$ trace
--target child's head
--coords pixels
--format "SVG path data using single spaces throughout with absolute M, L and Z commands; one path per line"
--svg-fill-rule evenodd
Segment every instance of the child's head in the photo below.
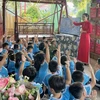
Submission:
M 16 59 L 15 67 L 18 68 L 20 67 L 20 63 L 22 60 L 22 54 L 23 56 L 22 52 L 18 52 L 17 54 L 16 52 L 15 59 L 16 57 L 15 61 Z
M 64 62 L 67 61 L 67 57 L 66 56 L 62 56 L 61 59 L 61 64 L 63 65 L 67 64 Z
M 29 41 L 28 46 L 33 46 L 33 44 L 34 43 L 30 42 Z
M 40 52 L 41 53 L 36 54 L 34 57 L 34 67 L 35 67 L 38 72 L 41 66 L 41 63 L 42 65 L 45 59 L 45 54 Z
M 23 70 L 23 74 L 24 78 L 26 75 L 29 79 L 29 82 L 31 82 L 35 79 L 36 75 L 36 69 L 33 67 L 28 67 Z
M 71 84 L 69 88 L 69 92 L 73 95 L 71 96 L 74 96 L 75 100 L 76 99 L 82 100 L 80 99 L 84 100 L 86 96 L 86 92 L 83 85 L 81 84 L 83 83 L 77 82 L 72 84 Z
M 2 49 L 7 49 L 8 51 L 9 47 L 9 44 L 7 43 L 3 43 L 2 47 L 4 48 Z
M 18 39 L 16 42 L 16 43 L 21 44 L 22 44 L 22 39 Z
M 14 54 L 10 54 L 12 55 L 9 55 L 9 59 L 12 61 L 16 60 L 15 59 L 15 58 Z
M 18 44 L 14 44 L 14 50 L 17 49 L 19 49 L 20 48 Z
M 72 75 L 72 78 L 74 82 L 83 82 L 84 80 L 83 72 L 79 71 L 74 71 Z
M 9 35 L 7 38 L 8 43 L 9 42 L 11 41 L 11 37 Z
M 32 53 L 33 49 L 33 47 L 32 46 L 28 46 L 27 49 L 27 51 Z
M 51 73 L 55 73 L 57 71 L 58 67 L 58 63 L 57 62 L 52 60 L 52 61 L 49 62 L 49 69 Z
M 84 64 L 80 62 L 77 62 L 76 65 L 76 70 L 78 70 L 84 72 Z
M 44 42 L 40 43 L 39 48 L 39 50 L 44 51 L 45 47 L 44 43 L 42 43 Z
M 52 94 L 56 93 L 60 93 L 65 87 L 65 81 L 63 77 L 57 75 L 53 75 L 49 80 L 49 82 L 50 90 Z
M 58 53 L 57 49 L 55 50 L 53 50 L 53 55 L 56 56 L 58 55 Z
M 43 42 L 46 42 L 47 40 L 47 38 L 45 37 L 43 37 Z

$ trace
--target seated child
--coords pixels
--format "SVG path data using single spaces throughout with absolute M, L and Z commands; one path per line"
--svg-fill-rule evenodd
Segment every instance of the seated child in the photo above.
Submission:
M 6 41 L 5 42 L 6 44 L 7 42 L 10 48 L 12 47 L 11 37 L 8 36 Z
M 2 49 L 1 55 L 2 55 L 7 52 L 8 52 L 9 48 L 9 44 L 7 43 L 3 43 L 2 48 L 3 46 L 3 51 Z
M 32 61 L 34 60 L 33 55 L 34 57 L 33 51 L 33 47 L 32 46 L 28 46 L 27 48 L 27 52 L 29 57 Z
M 15 74 L 15 63 L 14 59 L 15 61 L 14 54 L 11 54 L 8 56 L 7 67 L 9 75 Z
M 66 66 L 65 68 L 66 63 L 65 62 L 67 61 L 67 57 L 66 56 L 62 56 L 61 58 L 61 62 L 63 74 L 65 80 L 67 79 L 66 70 Z M 75 68 L 75 65 L 73 61 L 70 61 L 70 68 L 69 66 L 70 70 L 71 74 L 72 74 Z
M 69 67 L 69 62 L 66 62 L 66 66 L 67 70 L 66 69 L 67 79 L 66 80 L 62 77 L 58 75 L 53 75 L 49 80 L 49 84 L 50 90 L 53 95 L 51 95 L 50 100 L 69 100 L 70 99 L 69 86 L 71 83 L 71 75 Z M 61 92 L 64 91 L 63 93 Z
M 43 81 L 44 87 L 45 89 L 45 86 L 47 90 L 48 89 L 49 96 L 51 94 L 49 89 L 49 85 L 48 82 L 51 76 L 56 75 L 60 75 L 61 72 L 59 71 L 62 71 L 60 67 L 59 69 L 59 66 L 57 62 L 52 60 L 53 61 L 50 61 L 49 65 L 49 69 L 50 73 L 46 75 L 46 76 Z M 45 91 L 45 90 L 44 89 L 44 91 Z
M 41 84 L 37 83 L 34 82 L 34 80 L 36 76 L 36 69 L 32 66 L 33 67 L 28 67 L 24 69 L 22 73 L 24 78 L 26 76 L 30 79 L 28 81 L 34 86 L 36 86 L 39 90 L 40 94 L 42 94 L 43 93 L 42 86 Z
M 21 51 L 19 50 L 20 48 L 18 44 L 14 44 L 14 52 L 15 54 Z
M 76 99 L 73 100 L 85 100 L 86 96 L 86 92 L 83 85 L 81 84 L 83 83 L 78 82 L 71 84 L 69 87 L 69 91 L 71 95 Z
M 76 70 L 78 70 L 82 72 L 83 72 L 84 76 L 84 80 L 83 84 L 85 85 L 89 82 L 90 78 L 89 77 L 84 71 L 84 64 L 80 62 L 77 62 L 76 65 Z
M 91 65 L 89 65 L 89 70 L 91 74 L 91 80 L 90 84 L 86 85 L 84 85 L 85 88 L 87 92 L 87 95 L 90 95 L 93 87 L 95 86 L 96 82 L 93 69 Z M 83 72 L 79 71 L 74 71 L 76 72 L 73 72 L 72 76 L 72 80 L 75 82 L 79 82 L 83 83 L 84 81 L 84 76 Z
M 18 52 L 17 54 L 16 52 L 15 59 L 16 57 L 15 62 L 15 72 L 16 74 L 15 79 L 18 80 L 19 80 L 20 73 L 19 72 L 20 68 L 23 67 L 24 67 L 24 69 L 31 65 L 31 63 L 30 62 L 25 60 L 24 62 L 23 59 L 24 58 L 25 58 L 24 54 L 20 52 Z
M 8 71 L 4 66 L 6 63 L 6 58 L 8 57 L 4 56 L 0 56 L 0 78 L 8 77 Z
M 58 50 L 57 49 L 53 51 L 53 55 L 54 55 L 52 59 L 52 60 L 57 61 Z
M 45 60 L 45 56 L 44 53 L 40 53 L 36 54 L 36 56 L 34 58 L 34 66 L 36 69 L 37 73 L 36 77 L 34 81 L 37 83 L 43 84 L 42 83 L 42 82 L 47 74 L 48 72 L 48 64 Z
M 50 100 L 64 100 L 64 98 L 61 92 L 64 88 L 65 89 L 66 82 L 65 81 L 63 77 L 57 75 L 53 75 L 49 80 L 49 84 L 52 95 L 51 94 Z M 67 100 L 67 99 L 66 98 L 66 100 Z

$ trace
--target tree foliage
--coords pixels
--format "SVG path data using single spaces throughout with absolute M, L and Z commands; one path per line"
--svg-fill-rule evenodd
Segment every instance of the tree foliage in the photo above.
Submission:
M 27 10 L 25 14 L 23 11 L 22 16 L 22 17 L 26 17 L 30 22 L 36 22 L 41 18 L 39 10 L 37 6 L 35 5 L 30 6 Z

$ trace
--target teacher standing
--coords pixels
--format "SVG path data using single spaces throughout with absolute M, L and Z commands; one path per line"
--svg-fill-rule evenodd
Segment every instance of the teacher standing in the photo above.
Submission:
M 76 26 L 80 26 L 81 24 L 82 27 L 80 41 L 78 51 L 78 58 L 77 59 L 82 62 L 86 64 L 88 64 L 90 59 L 90 34 L 92 31 L 92 26 L 90 22 L 89 21 L 89 15 L 86 13 L 84 13 L 82 17 L 83 21 L 84 22 L 76 23 L 78 22 L 74 22 L 72 23 Z

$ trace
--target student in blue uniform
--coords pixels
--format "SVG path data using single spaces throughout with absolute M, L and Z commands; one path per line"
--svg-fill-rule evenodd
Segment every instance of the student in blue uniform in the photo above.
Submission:
M 63 55 L 61 58 L 61 62 L 63 74 L 64 79 L 66 80 L 67 79 L 66 70 L 66 66 L 65 68 L 66 63 L 64 63 L 68 60 L 66 56 Z M 70 68 L 69 66 L 71 74 L 73 73 L 75 69 L 75 65 L 73 61 L 70 61 Z
M 84 80 L 83 84 L 85 85 L 89 82 L 90 78 L 84 71 L 84 64 L 80 62 L 77 62 L 76 65 L 76 70 L 78 70 L 82 72 L 83 72 L 84 76 Z
M 47 74 L 48 72 L 48 64 L 45 60 L 45 56 L 44 53 L 39 53 L 35 56 L 34 61 L 34 67 L 36 68 L 37 72 L 36 79 L 35 77 L 35 82 L 38 83 L 42 84 L 42 82 Z
M 13 60 L 15 60 L 14 56 L 16 56 L 14 54 L 10 54 L 8 57 L 7 67 L 9 75 L 9 76 L 13 74 L 15 74 L 15 61 Z
M 26 49 L 25 48 L 22 43 L 22 39 L 18 39 L 16 43 L 18 43 L 19 47 L 19 51 L 20 50 Z
M 53 51 L 53 55 L 54 55 L 52 59 L 52 60 L 57 61 L 58 50 L 57 49 Z
M 71 83 L 71 75 L 69 67 L 69 62 L 66 62 L 66 68 L 67 68 L 66 72 L 67 76 L 67 80 L 66 80 L 62 77 L 57 75 L 53 75 L 49 80 L 49 86 L 50 90 L 53 95 L 51 95 L 50 100 L 69 100 L 70 97 L 69 88 L 68 88 Z M 63 93 L 61 92 L 64 91 Z
M 3 46 L 3 49 L 1 53 L 2 55 L 7 52 L 8 52 L 9 48 L 9 47 L 8 43 L 3 43 L 2 48 Z
M 18 44 L 14 44 L 14 52 L 15 54 L 19 52 L 20 52 L 20 49 L 19 51 L 20 47 Z
M 35 76 L 36 78 L 36 73 L 37 73 L 35 68 L 30 66 L 30 67 L 25 68 L 22 73 L 23 77 L 27 76 L 29 79 L 28 81 L 34 86 L 38 88 L 41 95 L 43 93 L 42 86 L 41 84 L 37 83 L 34 82 Z
M 20 74 L 19 76 L 19 71 L 22 65 L 23 67 L 24 65 L 24 69 L 31 65 L 31 63 L 27 61 L 22 62 L 24 61 L 22 61 L 22 57 L 25 57 L 24 54 L 20 53 L 22 52 L 17 52 L 19 53 L 16 53 L 15 58 L 16 58 L 15 65 L 15 69 L 16 77 L 15 75 L 16 80 L 20 80 L 19 79 Z
M 86 96 L 86 92 L 82 83 L 78 82 L 74 83 L 69 86 L 69 91 L 71 95 L 76 99 L 73 100 L 85 100 Z
M 33 51 L 33 47 L 32 46 L 28 46 L 27 48 L 27 52 L 29 57 L 32 61 L 34 60 L 33 55 L 34 57 Z
M 10 50 L 12 46 L 11 37 L 7 37 L 7 41 L 6 39 L 5 43 L 8 43 Z
M 4 56 L 0 56 L 0 67 L 1 65 L 0 70 L 0 78 L 8 77 L 8 71 L 4 66 L 6 63 L 6 58 L 8 57 Z
M 45 77 L 48 73 L 48 64 L 50 61 L 50 59 L 49 48 L 47 44 L 45 44 L 46 52 L 46 54 L 45 54 L 41 52 L 37 54 L 36 55 L 34 58 L 34 67 L 36 68 L 37 72 L 36 79 L 35 77 L 35 82 L 42 84 L 43 81 Z
M 93 69 L 91 65 L 89 63 L 89 70 L 91 74 L 91 80 L 90 84 L 84 85 L 85 89 L 86 89 L 87 95 L 90 95 L 93 87 L 96 85 L 96 81 Z M 83 72 L 79 71 L 75 71 L 74 73 L 73 71 L 72 78 L 74 82 L 81 82 L 83 85 L 84 80 L 84 76 Z

